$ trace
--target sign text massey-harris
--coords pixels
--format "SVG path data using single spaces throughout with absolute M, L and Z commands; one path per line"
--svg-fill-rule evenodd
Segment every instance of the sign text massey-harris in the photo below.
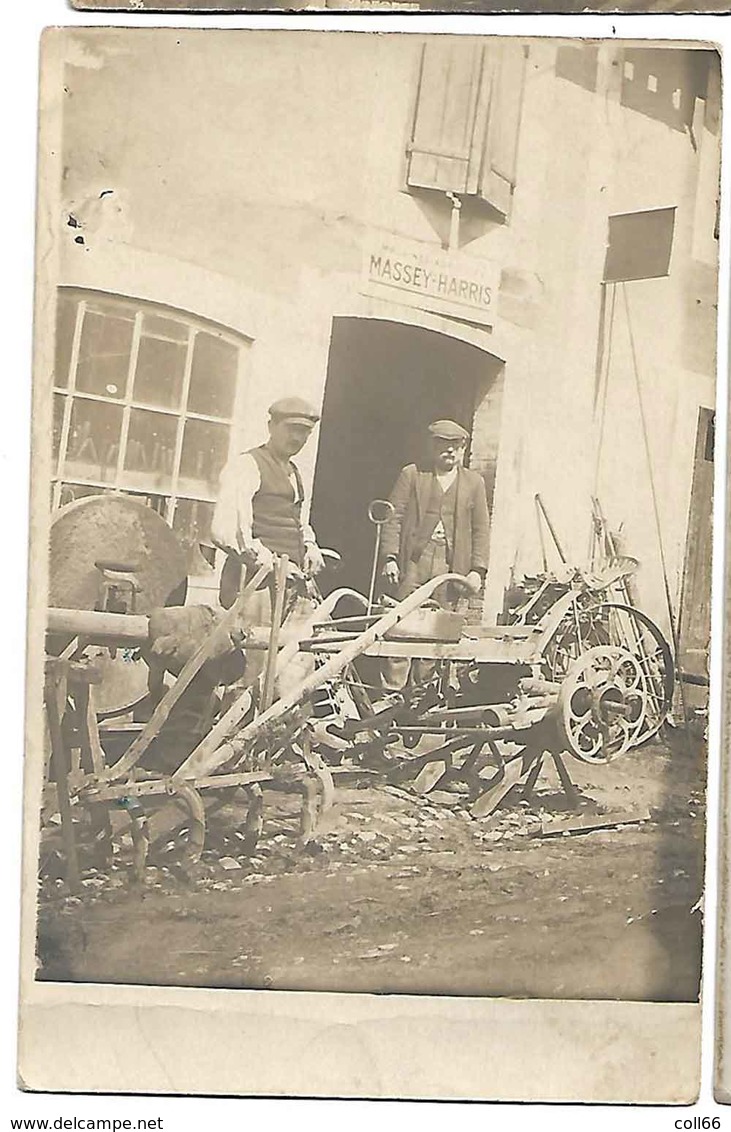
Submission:
M 497 265 L 472 259 L 456 253 L 439 253 L 404 245 L 386 244 L 375 247 L 370 245 L 364 249 L 363 281 L 366 291 L 392 300 L 488 325 L 494 322 L 501 274 Z

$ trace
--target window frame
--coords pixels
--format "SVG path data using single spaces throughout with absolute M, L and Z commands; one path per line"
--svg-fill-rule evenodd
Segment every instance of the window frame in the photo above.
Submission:
M 76 303 L 67 373 L 59 375 L 55 359 L 52 377 L 52 393 L 55 414 L 56 397 L 63 398 L 58 450 L 52 454 L 51 501 L 53 512 L 61 507 L 64 486 L 96 488 L 102 493 L 146 495 L 165 502 L 161 514 L 172 528 L 178 507 L 183 502 L 215 504 L 216 491 L 189 491 L 180 484 L 187 479 L 181 472 L 186 424 L 190 420 L 224 426 L 228 432 L 226 454 L 228 460 L 238 432 L 251 339 L 216 322 L 202 318 L 188 311 L 134 296 L 75 286 L 62 286 L 57 289 L 57 311 L 64 298 Z M 77 383 L 84 320 L 88 311 L 94 312 L 97 305 L 101 313 L 113 317 L 113 311 L 103 312 L 103 304 L 118 304 L 129 312 L 133 327 L 123 395 L 115 396 L 80 390 Z M 186 350 L 181 388 L 175 405 L 163 406 L 147 404 L 134 397 L 134 389 L 145 315 L 162 318 L 176 323 L 187 331 L 186 338 L 178 341 Z M 80 402 L 93 402 L 121 407 L 122 417 L 113 479 L 75 475 L 69 464 L 68 450 L 74 406 Z M 194 352 L 197 336 L 202 333 L 219 338 L 236 349 L 237 355 L 232 402 L 229 415 L 222 417 L 189 409 Z M 175 443 L 168 487 L 144 486 L 139 481 L 145 473 L 125 467 L 132 415 L 135 410 L 163 415 L 176 421 Z M 158 333 L 150 336 L 165 341 L 176 341 Z

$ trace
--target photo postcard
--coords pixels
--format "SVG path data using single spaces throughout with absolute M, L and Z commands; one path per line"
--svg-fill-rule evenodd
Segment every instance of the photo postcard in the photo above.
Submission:
M 715 418 L 721 92 L 721 55 L 708 44 L 406 33 L 68 28 L 45 32 L 42 63 L 32 481 L 20 1079 L 27 1090 L 690 1104 L 698 1092 Z

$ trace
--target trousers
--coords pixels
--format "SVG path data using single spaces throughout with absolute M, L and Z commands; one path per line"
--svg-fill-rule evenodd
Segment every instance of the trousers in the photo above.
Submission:
M 403 600 L 426 582 L 450 570 L 447 554 L 447 544 L 442 541 L 430 541 L 417 560 L 409 562 L 397 592 L 398 601 Z M 384 658 L 381 663 L 381 683 L 385 690 L 392 691 L 401 691 L 408 685 L 416 687 L 429 681 L 436 670 L 435 661 L 403 658 Z M 452 586 L 447 582 L 435 591 L 431 599 L 446 609 L 455 609 L 458 600 L 452 593 Z

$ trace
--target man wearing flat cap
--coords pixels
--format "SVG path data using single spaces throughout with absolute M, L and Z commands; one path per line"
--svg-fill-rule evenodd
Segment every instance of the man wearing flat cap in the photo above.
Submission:
M 402 469 L 390 497 L 395 512 L 384 525 L 382 539 L 383 573 L 401 601 L 427 581 L 443 573 L 453 572 L 465 575 L 467 587 L 474 595 L 480 591 L 488 565 L 489 518 L 484 481 L 478 472 L 465 468 L 462 463 L 468 433 L 460 424 L 449 420 L 439 420 L 428 426 L 428 457 L 421 465 L 411 464 Z M 404 686 L 407 665 L 395 660 L 383 666 L 383 681 L 389 687 Z M 433 598 L 446 608 L 454 608 L 462 595 L 449 583 L 435 592 Z M 415 669 L 410 679 L 419 679 Z
M 292 459 L 304 447 L 320 417 L 318 410 L 300 397 L 288 397 L 276 401 L 269 409 L 269 438 L 264 444 L 233 456 L 223 470 L 212 526 L 212 539 L 227 555 L 221 576 L 219 597 L 224 608 L 229 608 L 236 599 L 242 585 L 242 569 L 251 574 L 261 565 L 272 565 L 274 555 L 287 554 L 290 560 L 309 577 L 315 574 L 323 567 L 323 557 L 308 521 L 302 477 Z

